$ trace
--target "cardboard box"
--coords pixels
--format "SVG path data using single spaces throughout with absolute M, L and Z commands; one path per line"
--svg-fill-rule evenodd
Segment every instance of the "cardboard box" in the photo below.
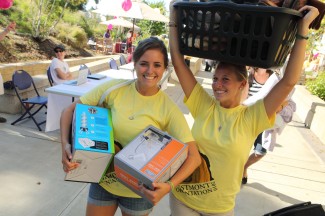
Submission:
M 77 104 L 76 106 L 72 128 L 73 158 L 72 161 L 80 163 L 80 165 L 77 169 L 73 170 L 66 175 L 65 180 L 73 181 L 90 182 L 98 183 L 107 169 L 115 153 L 114 144 L 112 123 L 110 110 L 105 108 L 81 104 Z
M 153 190 L 152 185 L 153 182 L 165 182 L 171 178 L 187 158 L 188 148 L 187 144 L 185 144 L 175 139 L 166 133 L 152 126 L 149 126 L 124 148 L 114 156 L 114 167 L 117 178 L 124 184 L 140 196 L 144 195 L 139 190 L 139 185 L 143 184 L 146 187 Z

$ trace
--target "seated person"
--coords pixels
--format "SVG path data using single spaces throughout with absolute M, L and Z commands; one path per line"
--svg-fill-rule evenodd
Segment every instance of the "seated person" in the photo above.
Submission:
M 96 45 L 95 38 L 91 37 L 91 39 L 90 37 L 87 43 L 87 46 L 88 44 L 90 48 L 94 50 L 96 50 Z
M 54 57 L 50 65 L 50 70 L 53 81 L 53 85 L 56 85 L 65 82 L 66 80 L 70 80 L 73 78 L 71 72 L 69 71 L 69 67 L 67 63 L 64 60 L 65 54 L 65 47 L 62 45 L 57 45 L 54 49 L 54 50 L 56 57 L 55 59 Z
M 122 38 L 117 38 L 114 48 L 114 49 L 113 53 L 121 53 L 122 52 L 121 49 L 122 44 L 121 39 Z
M 127 35 L 127 39 L 126 43 L 127 47 L 126 46 L 127 50 L 127 53 L 131 53 L 133 52 L 133 48 L 132 44 L 136 39 L 136 34 L 132 32 L 134 31 L 130 30 Z

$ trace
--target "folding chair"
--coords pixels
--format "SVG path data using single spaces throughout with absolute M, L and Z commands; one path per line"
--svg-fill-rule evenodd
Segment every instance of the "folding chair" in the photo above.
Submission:
M 125 58 L 123 54 L 121 54 L 120 57 L 120 65 L 123 65 L 127 63 Z
M 122 53 L 126 53 L 126 43 L 122 43 L 121 46 L 121 51 Z
M 14 125 L 18 122 L 27 118 L 31 118 L 34 122 L 40 131 L 42 131 L 41 127 L 39 126 L 43 124 L 47 121 L 44 121 L 39 123 L 35 120 L 34 115 L 38 113 L 43 107 L 47 108 L 47 97 L 40 96 L 35 86 L 34 82 L 32 78 L 26 71 L 22 70 L 17 70 L 19 71 L 15 71 L 12 77 L 12 80 L 16 94 L 23 107 L 25 111 L 17 120 L 10 124 Z M 30 98 L 22 98 L 20 94 L 21 90 L 29 89 L 32 85 L 34 89 L 34 90 L 37 95 L 37 96 Z M 40 106 L 37 110 L 32 113 L 31 111 L 32 109 L 35 105 L 40 105 Z
M 118 67 L 116 61 L 113 59 L 112 58 L 109 62 L 110 69 L 114 69 L 118 70 Z
M 47 72 L 48 82 L 49 80 L 50 86 L 53 86 L 53 79 L 51 74 L 50 67 L 48 67 Z
M 88 75 L 91 75 L 91 72 L 87 65 L 83 64 L 81 64 L 79 68 L 79 70 L 88 69 Z

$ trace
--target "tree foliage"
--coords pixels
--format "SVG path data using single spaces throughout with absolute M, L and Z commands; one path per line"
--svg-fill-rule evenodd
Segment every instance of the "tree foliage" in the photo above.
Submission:
M 306 83 L 306 86 L 309 91 L 314 95 L 318 96 L 320 98 L 325 101 L 325 84 L 324 86 L 325 80 L 325 71 L 324 71 L 320 73 L 321 74 L 317 76 L 315 80 L 311 80 Z
M 166 32 L 166 24 L 163 22 L 151 21 L 145 20 L 141 20 L 137 22 L 137 24 L 141 29 L 141 33 L 143 38 L 144 37 L 160 35 Z M 166 14 L 166 10 L 164 6 L 164 1 L 161 1 L 153 3 L 149 3 L 144 1 L 144 3 L 148 4 L 150 7 L 159 9 L 161 14 L 165 15 Z
M 45 38 L 49 36 L 53 31 L 62 18 L 66 10 L 69 9 L 77 8 L 81 5 L 87 3 L 87 0 L 31 0 L 30 9 L 30 13 L 32 18 L 31 22 L 32 26 L 32 33 L 33 37 L 38 38 Z

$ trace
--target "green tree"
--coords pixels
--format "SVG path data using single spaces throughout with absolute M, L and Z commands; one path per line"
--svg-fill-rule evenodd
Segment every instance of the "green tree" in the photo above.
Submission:
M 142 37 L 154 36 L 164 34 L 162 33 L 166 33 L 166 24 L 163 22 L 151 21 L 145 20 L 141 20 L 137 22 L 137 24 L 141 29 Z M 148 3 L 145 1 L 143 1 L 151 7 L 153 8 L 157 8 L 159 9 L 161 14 L 165 15 L 166 14 L 166 10 L 164 6 L 164 1 L 161 1 L 153 3 Z
M 70 5 L 73 7 L 86 3 L 87 0 L 31 0 L 30 11 L 32 19 L 32 34 L 34 38 L 38 38 L 40 39 L 47 38 L 55 28 L 62 18 L 68 6 Z

